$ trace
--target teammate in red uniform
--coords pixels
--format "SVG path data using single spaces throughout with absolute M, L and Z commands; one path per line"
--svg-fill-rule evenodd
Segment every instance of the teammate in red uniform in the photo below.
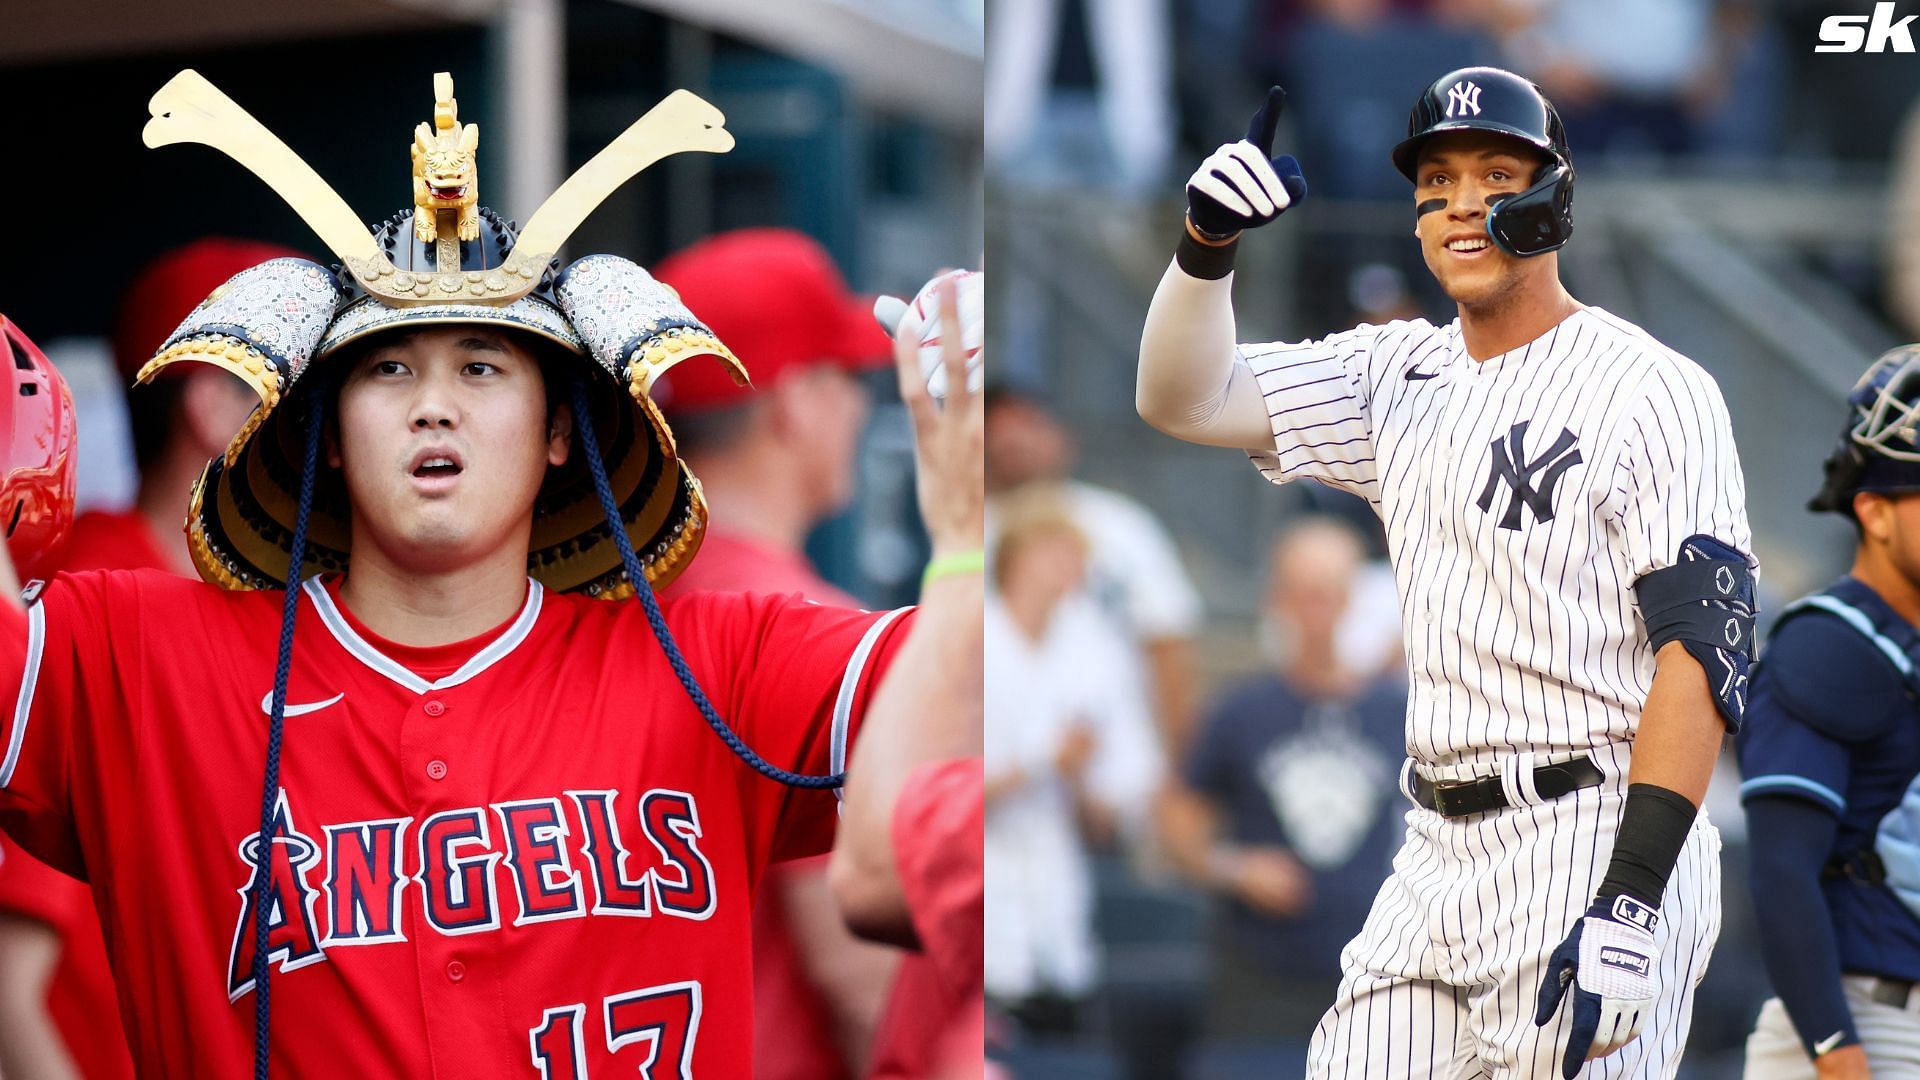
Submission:
M 842 824 L 831 859 L 830 885 L 850 928 L 873 939 L 909 943 L 916 949 L 900 966 L 873 1050 L 866 1080 L 964 1080 L 984 1075 L 984 1009 L 983 1005 L 984 783 L 982 759 L 984 688 L 977 683 L 941 697 L 941 708 L 912 718 L 911 725 L 886 720 L 871 726 L 850 764 Z M 984 326 L 962 323 L 955 280 L 946 274 L 931 283 L 944 325 L 963 329 L 939 336 L 943 365 L 949 372 L 965 364 L 966 343 L 983 341 Z M 943 669 L 964 669 L 982 663 L 982 631 L 977 622 L 974 633 L 952 644 L 973 651 L 951 655 Z M 920 335 L 911 332 L 894 344 L 899 371 L 918 371 Z
M 718 365 L 682 365 L 667 375 L 656 393 L 689 459 L 697 461 L 712 515 L 699 557 L 666 595 L 700 591 L 794 593 L 823 604 L 866 606 L 819 576 L 803 551 L 809 531 L 853 499 L 859 442 L 870 405 L 856 372 L 889 364 L 892 349 L 868 302 L 851 295 L 828 253 L 810 237 L 789 229 L 753 228 L 719 234 L 662 260 L 654 270 L 752 368 L 754 386 L 738 386 Z M 759 1080 L 849 1080 L 862 1074 L 897 965 L 899 950 L 861 941 L 847 930 L 825 880 L 824 856 L 772 866 L 754 911 L 755 1076 Z
M 715 365 L 682 365 L 664 379 L 657 396 L 688 454 L 697 459 L 713 515 L 700 560 L 675 582 L 674 593 L 703 589 L 799 592 L 826 603 L 860 607 L 856 599 L 823 580 L 805 559 L 804 546 L 810 529 L 847 506 L 854 496 L 857 452 L 871 402 L 857 374 L 889 365 L 891 342 L 874 318 L 871 301 L 852 296 L 825 249 L 806 235 L 786 229 L 752 228 L 713 236 L 661 261 L 655 271 L 753 370 L 753 387 L 740 387 Z
M 104 1080 L 132 1075 L 98 917 L 85 884 L 50 868 L 0 835 L 0 917 L 0 1015 L 0 1075 L 17 1049 L 57 1039 L 82 1078 Z M 67 570 L 152 568 L 185 575 L 193 571 L 179 526 L 184 494 L 210 457 L 224 448 L 257 400 L 243 382 L 211 367 L 192 365 L 172 369 L 150 387 L 130 388 L 127 403 L 140 485 L 135 505 L 126 511 L 93 510 L 80 515 L 47 567 Z M 239 239 L 207 238 L 166 253 L 141 270 L 122 298 L 113 338 L 115 366 L 128 383 L 195 305 L 236 273 L 270 259 L 299 255 L 290 249 Z M 29 1010 L 33 997 L 13 985 L 35 969 L 26 956 L 13 952 L 15 943 L 46 936 L 52 939 L 40 947 L 58 961 L 52 971 L 48 1010 Z M 40 1069 L 14 1063 L 14 1071 L 37 1076 Z M 49 1019 L 59 1030 L 44 1030 Z
M 829 772 L 866 721 L 904 723 L 981 677 L 978 665 L 980 498 L 978 401 L 963 393 L 935 411 L 912 377 L 922 505 L 939 568 L 912 616 L 716 594 L 652 603 L 697 547 L 705 506 L 646 392 L 660 370 L 690 356 L 732 357 L 674 296 L 625 259 L 589 255 L 556 274 L 543 253 L 554 250 L 609 185 L 665 151 L 728 147 L 720 115 L 690 94 L 668 98 L 530 218 L 525 235 L 471 201 L 477 130 L 458 125 L 450 79 L 438 78 L 434 120 L 416 131 L 415 208 L 356 239 L 330 193 L 303 182 L 284 192 L 344 260 L 341 271 L 280 259 L 241 274 L 190 315 L 146 372 L 191 358 L 226 366 L 261 391 L 262 406 L 196 485 L 188 530 L 195 567 L 225 590 L 150 573 L 63 574 L 0 610 L 0 680 L 19 687 L 14 709 L 0 712 L 0 823 L 52 865 L 87 876 L 104 911 L 135 1059 L 146 1072 L 215 1077 L 276 1074 L 423 1077 L 747 1076 L 750 1068 L 749 911 L 767 862 L 827 849 L 836 813 Z M 203 80 L 184 72 L 155 97 L 147 142 L 207 141 L 246 159 L 268 134 Z M 282 157 L 247 161 L 262 176 L 286 172 Z
M 41 1080 L 115 1080 L 132 1075 L 132 1066 L 121 1031 L 99 920 L 85 884 L 46 866 L 0 834 L 0 1076 Z M 69 534 L 75 477 L 75 418 L 71 396 L 57 370 L 15 324 L 0 315 L 0 441 L 9 448 L 0 477 L 0 516 L 8 542 L 32 553 L 60 547 Z

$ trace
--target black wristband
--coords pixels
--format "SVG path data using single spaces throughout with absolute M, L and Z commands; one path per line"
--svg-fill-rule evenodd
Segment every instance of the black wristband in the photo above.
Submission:
M 1225 277 L 1233 271 L 1238 242 L 1237 236 L 1222 244 L 1214 245 L 1201 243 L 1193 234 L 1191 225 L 1183 225 L 1181 238 L 1176 251 L 1176 261 L 1185 273 L 1202 280 L 1217 280 Z
M 1595 898 L 1604 901 L 1623 894 L 1657 909 L 1698 810 L 1693 803 L 1678 793 L 1654 784 L 1631 783 L 1607 872 Z

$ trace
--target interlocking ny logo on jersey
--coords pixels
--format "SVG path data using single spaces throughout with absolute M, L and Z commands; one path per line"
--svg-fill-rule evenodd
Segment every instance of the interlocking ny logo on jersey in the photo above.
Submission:
M 1449 90 L 1446 116 L 1453 119 L 1457 114 L 1463 116 L 1469 112 L 1477 117 L 1482 112 L 1478 102 L 1482 90 L 1477 84 L 1469 81 L 1454 84 Z
M 1550 521 L 1553 516 L 1552 500 L 1554 489 L 1566 471 L 1584 459 L 1575 445 L 1577 436 L 1565 428 L 1549 449 L 1530 461 L 1525 458 L 1524 441 L 1530 421 L 1519 421 L 1504 438 L 1496 438 L 1490 443 L 1491 459 L 1487 481 L 1477 500 L 1477 506 L 1483 511 L 1489 511 L 1503 481 L 1513 490 L 1499 525 L 1501 529 L 1518 530 L 1521 525 L 1523 505 L 1532 510 L 1538 522 Z

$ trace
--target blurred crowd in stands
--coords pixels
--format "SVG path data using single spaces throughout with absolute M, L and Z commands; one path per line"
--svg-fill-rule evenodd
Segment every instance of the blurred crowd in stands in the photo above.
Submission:
M 1407 104 L 1435 73 L 1481 62 L 1510 67 L 1538 81 L 1567 121 L 1576 161 L 1612 168 L 1654 157 L 1751 164 L 1777 155 L 1854 160 L 1884 157 L 1910 97 L 1911 83 L 1895 56 L 1808 76 L 1820 20 L 1833 6 L 1801 0 L 1623 0 L 1602 4 L 1570 0 L 1026 0 L 990 6 L 986 140 L 997 173 L 1039 183 L 1065 178 L 1141 195 L 1156 195 L 1193 158 L 1243 127 L 1266 84 L 1282 83 L 1290 94 L 1293 149 L 1309 165 L 1316 193 L 1338 198 L 1397 197 L 1401 188 L 1384 152 L 1401 137 Z

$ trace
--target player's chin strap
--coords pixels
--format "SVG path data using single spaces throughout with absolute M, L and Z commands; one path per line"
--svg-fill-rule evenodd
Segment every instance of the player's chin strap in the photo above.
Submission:
M 765 776 L 788 786 L 806 789 L 830 789 L 844 786 L 844 773 L 809 775 L 787 771 L 758 756 L 719 716 L 695 678 L 673 638 L 635 552 L 610 484 L 590 414 L 592 402 L 586 382 L 576 379 L 573 390 L 573 407 L 575 428 L 612 536 L 620 553 L 627 579 L 632 583 L 654 633 L 683 688 L 710 727 L 737 756 Z
M 255 1005 L 254 1074 L 257 1080 L 269 1080 L 270 1054 L 270 1025 L 269 924 L 273 850 L 272 836 L 278 799 L 283 727 L 302 568 L 327 395 L 325 386 L 315 385 L 306 396 L 306 438 L 295 524 L 290 547 L 287 581 L 271 702 L 260 828 L 255 840 L 253 893 L 255 950 L 252 965 Z

